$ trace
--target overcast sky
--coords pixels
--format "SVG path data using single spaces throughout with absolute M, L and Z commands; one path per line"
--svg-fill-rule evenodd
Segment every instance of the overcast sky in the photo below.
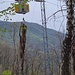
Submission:
M 29 12 L 26 14 L 25 15 L 21 14 L 17 14 L 13 16 L 11 16 L 9 17 L 13 19 L 11 20 L 17 22 L 18 21 L 22 21 L 23 16 L 25 20 L 29 22 L 33 22 L 36 23 L 41 24 L 41 14 L 40 7 L 40 3 L 32 1 L 31 1 L 29 2 L 28 3 L 30 7 L 30 12 Z M 66 25 L 66 19 L 65 21 L 66 17 L 60 17 L 62 16 L 62 12 L 57 13 L 54 17 L 53 15 L 47 22 L 47 27 L 58 31 L 62 31 L 62 33 Z M 54 13 L 58 10 L 62 8 L 60 6 L 64 5 L 66 4 L 57 0 L 46 0 L 46 4 L 45 2 L 46 6 L 46 17 L 48 17 Z M 0 0 L 0 11 L 7 8 L 7 7 L 11 5 L 9 4 L 13 2 L 16 0 Z M 4 21 L 4 17 L 1 17 L 0 20 Z M 65 16 L 65 12 L 63 12 L 64 14 Z M 62 7 L 65 8 L 65 6 Z

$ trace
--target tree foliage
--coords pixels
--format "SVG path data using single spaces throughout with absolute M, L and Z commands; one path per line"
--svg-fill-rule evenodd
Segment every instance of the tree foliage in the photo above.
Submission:
M 8 70 L 4 70 L 1 75 L 12 75 L 12 71 Z

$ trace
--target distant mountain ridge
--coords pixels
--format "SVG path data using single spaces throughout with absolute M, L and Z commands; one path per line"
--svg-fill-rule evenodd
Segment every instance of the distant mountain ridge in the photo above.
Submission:
M 36 46 L 40 47 L 38 48 L 42 47 L 43 49 L 43 27 L 40 25 L 36 23 L 25 22 L 25 23 L 27 26 L 27 43 L 31 45 L 32 45 L 32 49 L 34 44 L 35 47 Z M 61 45 L 59 44 L 60 40 L 59 40 L 62 36 L 63 38 L 63 33 L 58 32 L 54 30 L 48 28 L 47 30 L 48 32 L 47 31 L 48 35 L 48 39 L 49 47 L 54 46 L 52 45 L 57 46 Z M 8 30 L 12 30 L 11 34 L 12 33 L 13 35 L 13 29 L 11 25 L 14 25 L 14 22 L 10 22 L 0 21 L 0 28 L 6 28 Z M 16 37 L 17 35 L 16 39 L 19 40 L 19 38 L 18 34 L 19 30 L 20 22 L 16 22 Z M 4 36 L 5 39 L 6 37 L 9 38 L 9 33 L 11 32 L 6 32 Z M 17 28 L 17 26 L 18 26 L 18 27 Z

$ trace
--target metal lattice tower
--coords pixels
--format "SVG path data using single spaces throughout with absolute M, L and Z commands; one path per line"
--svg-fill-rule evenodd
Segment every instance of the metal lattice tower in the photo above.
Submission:
M 46 17 L 45 6 L 45 1 L 43 0 L 44 1 L 40 2 L 41 8 L 41 16 L 42 20 L 43 32 L 43 42 L 44 52 L 45 64 L 44 62 L 45 66 L 45 75 L 48 75 L 49 66 L 48 68 L 49 64 L 49 60 L 48 62 L 49 58 L 49 54 L 47 53 L 49 53 L 48 48 L 48 42 L 47 29 Z

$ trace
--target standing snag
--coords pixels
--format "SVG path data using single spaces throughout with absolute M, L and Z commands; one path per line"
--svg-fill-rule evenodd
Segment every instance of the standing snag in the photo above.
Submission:
M 26 24 L 21 23 L 20 30 L 19 31 L 20 43 L 20 53 L 21 65 L 21 74 L 24 75 L 23 72 L 24 67 L 23 69 L 24 62 L 24 56 L 25 50 L 26 38 L 26 34 L 27 26 L 24 25 Z

